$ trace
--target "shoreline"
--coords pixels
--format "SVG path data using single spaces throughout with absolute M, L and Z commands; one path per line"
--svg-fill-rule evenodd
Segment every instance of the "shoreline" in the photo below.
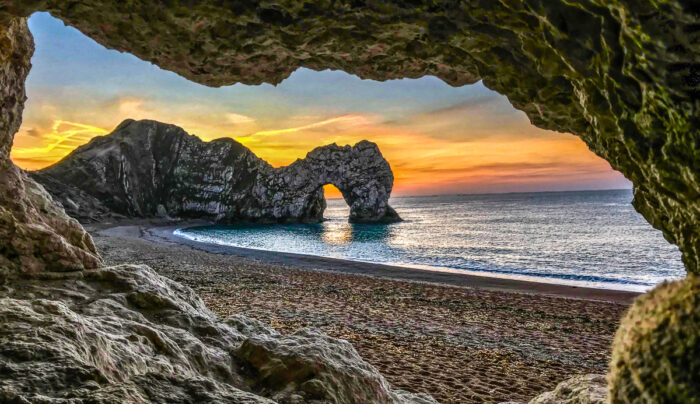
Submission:
M 193 226 L 211 224 L 206 221 L 198 220 L 174 222 L 165 220 L 154 220 L 144 219 L 85 225 L 90 231 L 108 237 L 134 238 L 167 245 L 175 245 L 214 254 L 222 254 L 254 260 L 261 263 L 298 269 L 340 274 L 363 276 L 372 278 L 432 284 L 446 286 L 561 297 L 575 299 L 612 302 L 628 304 L 643 292 L 569 285 L 552 282 L 525 280 L 507 276 L 495 276 L 490 274 L 463 273 L 456 271 L 414 268 L 405 266 L 375 263 L 311 255 L 239 247 L 196 241 L 173 234 L 175 230 Z
M 571 287 L 431 271 L 310 256 L 206 245 L 171 235 L 173 229 L 202 222 L 175 222 L 164 220 L 128 220 L 87 226 L 106 265 L 146 264 L 162 275 L 191 288 L 201 297 L 207 308 L 223 319 L 233 315 L 242 315 L 262 321 L 283 334 L 291 334 L 307 327 L 316 328 L 330 336 L 350 342 L 363 359 L 378 369 L 394 388 L 431 395 L 444 404 L 474 404 L 488 402 L 528 402 L 537 395 L 552 390 L 563 380 L 579 375 L 607 373 L 613 335 L 636 293 Z

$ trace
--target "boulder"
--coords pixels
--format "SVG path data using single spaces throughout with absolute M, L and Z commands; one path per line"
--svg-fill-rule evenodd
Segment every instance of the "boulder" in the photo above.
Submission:
M 662 403 L 697 403 L 700 396 L 700 276 L 689 276 L 683 280 L 665 283 L 658 286 L 649 293 L 638 298 L 623 319 L 615 337 L 608 378 L 609 382 L 611 401 L 615 403 L 647 402 Z
M 431 397 L 393 390 L 374 367 L 363 361 L 349 342 L 328 337 L 315 330 L 302 330 L 293 335 L 284 336 L 259 322 L 239 315 L 223 321 L 210 312 L 192 290 L 157 274 L 147 266 L 126 265 L 83 272 L 81 277 L 66 276 L 40 280 L 36 278 L 17 279 L 0 291 L 0 402 L 69 404 L 130 402 L 135 403 L 327 403 L 436 404 Z
M 607 397 L 607 385 L 605 375 L 590 374 L 588 375 L 576 376 L 560 383 L 553 391 L 544 393 L 531 400 L 528 404 L 604 404 L 608 402 Z
M 289 402 L 294 400 L 294 396 L 299 396 L 307 400 L 332 403 L 356 403 L 397 402 L 436 403 L 431 397 L 421 394 L 416 395 L 404 392 L 397 393 L 391 390 L 385 379 L 379 375 L 373 367 L 363 361 L 350 343 L 332 338 L 315 329 L 302 329 L 288 336 L 257 332 L 255 337 L 247 339 L 241 346 L 237 354 L 255 386 L 265 386 L 274 400 L 281 402 Z

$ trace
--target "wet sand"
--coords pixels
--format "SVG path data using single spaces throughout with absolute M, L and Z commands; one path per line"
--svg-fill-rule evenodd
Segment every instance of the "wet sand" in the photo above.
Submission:
M 266 322 L 284 333 L 308 326 L 320 328 L 330 335 L 351 341 L 365 359 L 380 370 L 395 387 L 430 394 L 443 403 L 497 403 L 503 401 L 526 402 L 535 395 L 553 388 L 559 382 L 574 375 L 605 372 L 612 338 L 619 320 L 636 293 L 582 288 L 551 284 L 429 271 L 294 254 L 205 245 L 171 236 L 173 225 L 148 222 L 130 222 L 117 227 L 107 224 L 87 226 L 107 264 L 132 263 L 147 264 L 162 274 L 196 289 L 210 309 L 222 317 L 239 312 Z

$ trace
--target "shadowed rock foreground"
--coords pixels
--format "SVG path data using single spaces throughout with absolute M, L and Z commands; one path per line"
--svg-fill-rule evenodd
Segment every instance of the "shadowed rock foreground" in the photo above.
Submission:
M 104 268 L 88 234 L 56 205 L 46 192 L 8 160 L 13 137 L 20 126 L 33 43 L 25 18 L 35 11 L 48 11 L 109 48 L 125 51 L 203 84 L 215 86 L 236 83 L 278 83 L 298 67 L 340 69 L 366 78 L 383 79 L 434 75 L 455 86 L 483 80 L 486 86 L 505 95 L 539 127 L 575 134 L 634 183 L 636 209 L 671 242 L 679 246 L 688 272 L 700 273 L 700 111 L 700 12 L 695 1 L 612 0 L 338 1 L 318 1 L 92 0 L 0 0 L 0 257 L 2 344 L 0 391 L 4 401 L 67 402 L 73 394 L 94 402 L 132 401 L 175 402 L 209 401 L 262 402 L 266 399 L 243 394 L 244 386 L 228 373 L 234 363 L 251 364 L 253 392 L 285 402 L 299 402 L 320 395 L 319 382 L 326 387 L 325 401 L 347 397 L 345 383 L 361 382 L 356 403 L 427 400 L 388 391 L 380 376 L 371 376 L 363 365 L 344 371 L 361 373 L 367 377 L 337 376 L 338 386 L 316 373 L 352 357 L 344 348 L 343 359 L 311 367 L 317 372 L 293 371 L 294 377 L 276 377 L 281 362 L 298 371 L 298 361 L 287 362 L 287 338 L 253 363 L 230 344 L 234 334 L 217 330 L 215 318 L 194 307 L 200 303 L 174 303 L 179 287 L 141 267 Z M 660 350 L 660 356 L 636 355 L 638 346 L 621 346 L 616 366 L 630 376 L 640 370 L 671 366 L 661 383 L 654 372 L 643 379 L 611 378 L 611 391 L 634 384 L 634 390 L 668 398 L 673 391 L 693 391 L 682 384 L 699 382 L 677 376 L 698 373 L 691 360 L 667 361 L 668 350 Z M 697 302 L 700 291 L 695 287 L 667 289 L 656 297 Z M 639 341 L 670 341 L 679 335 L 674 328 L 652 327 Z M 660 325 L 682 316 L 687 304 L 677 304 L 658 314 Z M 683 344 L 684 352 L 698 352 L 697 326 Z M 204 368 L 198 356 L 217 357 L 223 351 L 226 355 Z M 299 346 L 316 337 L 300 334 Z M 102 316 L 103 304 L 110 306 L 109 317 Z M 323 336 L 312 344 L 323 347 Z M 112 327 L 107 336 L 99 330 Z
M 401 219 L 387 203 L 394 183 L 390 166 L 374 143 L 363 141 L 353 146 L 330 145 L 316 148 L 303 158 L 283 168 L 274 168 L 235 140 L 228 138 L 205 142 L 176 126 L 152 121 L 127 120 L 118 126 L 112 134 L 94 139 L 51 167 L 32 173 L 32 177 L 45 186 L 72 217 L 85 221 L 99 220 L 111 213 L 128 217 L 206 217 L 222 223 L 245 221 L 281 223 L 288 222 L 320 222 L 326 207 L 323 185 L 334 184 L 342 193 L 350 208 L 349 222 L 393 222 Z
M 16 279 L 3 288 L 0 309 L 0 402 L 83 403 L 192 403 L 436 403 L 430 397 L 393 390 L 375 368 L 363 361 L 348 342 L 331 338 L 313 329 L 303 329 L 292 335 L 283 336 L 257 321 L 237 315 L 221 321 L 210 312 L 192 290 L 157 274 L 147 266 L 126 265 L 71 274 L 57 279 Z

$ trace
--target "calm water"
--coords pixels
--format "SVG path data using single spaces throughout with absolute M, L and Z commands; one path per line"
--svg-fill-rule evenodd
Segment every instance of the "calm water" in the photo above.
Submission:
M 206 226 L 178 230 L 176 234 L 198 241 L 258 249 L 298 253 L 443 270 L 477 272 L 495 275 L 619 289 L 644 290 L 666 279 L 680 278 L 684 273 L 678 248 L 670 244 L 637 213 L 630 204 L 632 191 L 607 191 L 503 194 L 497 195 L 450 195 L 392 198 L 391 204 L 406 221 L 389 225 L 347 224 L 349 209 L 343 200 L 329 200 L 325 216 L 328 220 L 321 224 Z

